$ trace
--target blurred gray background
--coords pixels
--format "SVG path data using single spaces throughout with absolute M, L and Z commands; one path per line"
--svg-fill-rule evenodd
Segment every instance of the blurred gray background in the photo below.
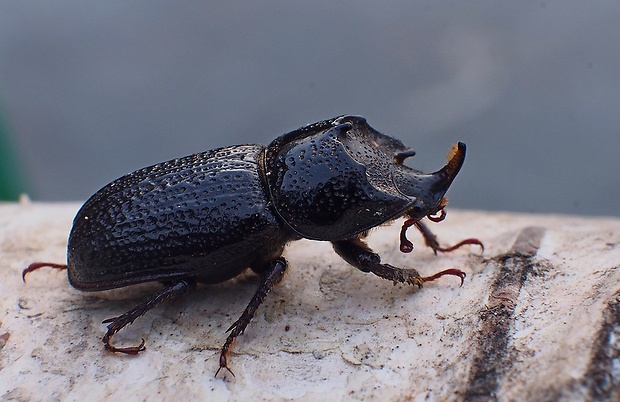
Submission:
M 216 147 L 240 143 L 263 143 L 305 124 L 343 114 L 363 114 L 373 127 L 406 143 L 419 152 L 409 164 L 424 171 L 440 168 L 451 145 L 460 139 L 469 145 L 465 166 L 448 194 L 453 208 L 620 216 L 620 1 L 527 1 L 523 2 L 453 1 L 255 1 L 215 2 L 200 0 L 180 2 L 148 1 L 0 1 L 0 107 L 8 135 L 5 153 L 15 157 L 15 163 L 2 169 L 23 178 L 22 188 L 36 200 L 83 200 L 111 180 L 140 167 Z

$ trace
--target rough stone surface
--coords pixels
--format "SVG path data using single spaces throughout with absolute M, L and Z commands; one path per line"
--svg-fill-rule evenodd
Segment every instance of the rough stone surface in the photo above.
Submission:
M 201 286 L 186 298 L 164 304 L 146 314 L 115 337 L 117 345 L 135 344 L 145 337 L 147 350 L 136 357 L 106 353 L 100 340 L 106 330 L 102 320 L 121 314 L 161 288 L 156 283 L 103 292 L 83 293 L 70 287 L 64 272 L 44 268 L 31 274 L 24 286 L 20 272 L 33 261 L 65 262 L 66 239 L 79 204 L 0 204 L 0 400 L 215 400 L 328 400 L 620 400 L 620 219 L 475 212 L 449 210 L 446 221 L 430 226 L 444 245 L 469 237 L 478 237 L 487 246 L 483 256 L 475 245 L 436 257 L 410 229 L 409 238 L 417 245 L 412 255 L 398 252 L 399 223 L 373 230 L 368 242 L 389 264 L 416 268 L 425 276 L 453 266 L 468 272 L 463 288 L 455 277 L 443 277 L 420 290 L 386 281 L 352 268 L 336 256 L 328 243 L 301 241 L 291 244 L 285 254 L 291 266 L 283 282 L 271 292 L 244 334 L 234 343 L 229 362 L 237 377 L 214 378 L 226 330 L 241 313 L 258 284 L 251 274 L 216 286 Z

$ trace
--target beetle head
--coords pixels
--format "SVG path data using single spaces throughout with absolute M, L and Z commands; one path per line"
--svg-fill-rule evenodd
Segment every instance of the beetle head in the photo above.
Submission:
M 443 209 L 447 202 L 444 196 L 463 164 L 466 152 L 466 145 L 460 142 L 454 145 L 449 153 L 447 164 L 441 169 L 433 173 L 425 173 L 409 167 L 404 164 L 406 158 L 414 156 L 415 152 L 400 141 L 394 138 L 383 134 L 371 128 L 361 116 L 343 116 L 334 121 L 335 125 L 340 124 L 343 128 L 340 132 L 339 139 L 345 146 L 352 158 L 365 167 L 367 179 L 375 189 L 395 196 L 406 203 L 405 214 L 415 219 L 420 219 L 428 215 L 433 215 Z
M 460 143 L 455 146 L 446 166 L 434 173 L 427 174 L 404 165 L 403 160 L 416 154 L 399 140 L 380 133 L 369 126 L 364 118 L 357 116 L 342 116 L 309 125 L 277 138 L 265 150 L 265 178 L 274 210 L 293 231 L 306 238 L 321 240 L 340 240 L 348 238 L 406 214 L 416 219 L 439 212 L 445 205 L 444 195 L 462 165 L 465 155 L 465 145 Z

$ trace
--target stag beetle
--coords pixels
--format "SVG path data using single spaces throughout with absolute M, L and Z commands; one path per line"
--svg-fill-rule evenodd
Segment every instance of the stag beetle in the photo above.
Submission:
M 243 332 L 268 293 L 282 278 L 288 264 L 282 255 L 287 242 L 303 238 L 332 242 L 335 251 L 347 262 L 360 270 L 389 280 L 419 286 L 447 274 L 458 276 L 463 284 L 465 272 L 452 268 L 424 278 L 415 269 L 403 269 L 381 263 L 381 258 L 368 247 L 364 240 L 370 229 L 403 216 L 406 220 L 400 235 L 400 251 L 409 252 L 413 249 L 405 234 L 408 227 L 415 225 L 435 253 L 453 250 L 465 244 L 483 245 L 479 240 L 471 238 L 447 248 L 440 247 L 435 237 L 421 221 L 425 217 L 438 222 L 445 217 L 445 194 L 464 162 L 466 146 L 461 142 L 454 146 L 444 167 L 434 173 L 426 174 L 406 166 L 402 162 L 416 153 L 397 140 L 376 131 L 360 116 L 341 116 L 306 126 L 276 138 L 270 145 L 244 145 L 224 147 L 153 165 L 126 175 L 108 184 L 87 200 L 75 217 L 68 241 L 67 264 L 33 263 L 22 274 L 24 281 L 28 273 L 45 266 L 68 270 L 68 280 L 73 287 L 85 291 L 100 291 L 151 281 L 161 281 L 164 289 L 124 314 L 105 320 L 108 326 L 102 341 L 108 351 L 135 354 L 145 350 L 144 338 L 139 346 L 117 347 L 111 344 L 112 336 L 137 318 L 166 300 L 178 297 L 199 283 L 215 284 L 236 277 L 249 268 L 261 276 L 259 287 L 241 316 L 228 329 L 229 334 L 221 350 L 217 375 L 222 368 L 229 370 L 227 356 L 233 341 Z

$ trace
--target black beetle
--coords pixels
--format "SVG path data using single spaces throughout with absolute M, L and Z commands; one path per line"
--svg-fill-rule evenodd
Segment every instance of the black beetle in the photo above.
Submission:
M 395 139 L 377 132 L 359 116 L 341 116 L 306 126 L 275 139 L 269 146 L 247 145 L 225 147 L 165 162 L 130 173 L 103 187 L 82 206 L 74 220 L 68 243 L 67 264 L 33 263 L 23 271 L 23 280 L 29 272 L 45 266 L 68 270 L 69 283 L 78 290 L 95 291 L 117 288 L 150 281 L 161 281 L 165 288 L 143 303 L 122 315 L 103 321 L 109 324 L 102 341 L 108 351 L 135 354 L 145 349 L 144 338 L 139 346 L 114 347 L 110 337 L 134 320 L 167 299 L 175 298 L 200 283 L 218 283 L 236 277 L 249 268 L 261 276 L 260 286 L 239 319 L 232 324 L 221 351 L 218 371 L 227 367 L 227 354 L 235 338 L 243 332 L 267 294 L 282 278 L 287 266 L 282 254 L 287 243 L 302 238 L 330 241 L 336 251 L 345 261 L 364 272 L 371 272 L 385 279 L 419 286 L 445 275 L 460 276 L 462 285 L 465 273 L 457 269 L 448 269 L 428 277 L 421 277 L 415 269 L 403 269 L 381 263 L 380 256 L 372 252 L 364 240 L 370 229 L 403 216 L 407 218 L 401 232 L 401 251 L 410 252 L 413 246 L 405 237 L 406 229 L 414 224 L 421 231 L 427 244 L 435 251 L 450 251 L 464 244 L 483 244 L 476 239 L 467 239 L 452 247 L 441 248 L 433 235 L 421 221 L 425 216 L 436 222 L 444 218 L 445 193 L 462 166 L 465 156 L 465 144 L 459 143 L 452 148 L 447 165 L 433 174 L 425 174 L 402 164 L 415 153 Z

